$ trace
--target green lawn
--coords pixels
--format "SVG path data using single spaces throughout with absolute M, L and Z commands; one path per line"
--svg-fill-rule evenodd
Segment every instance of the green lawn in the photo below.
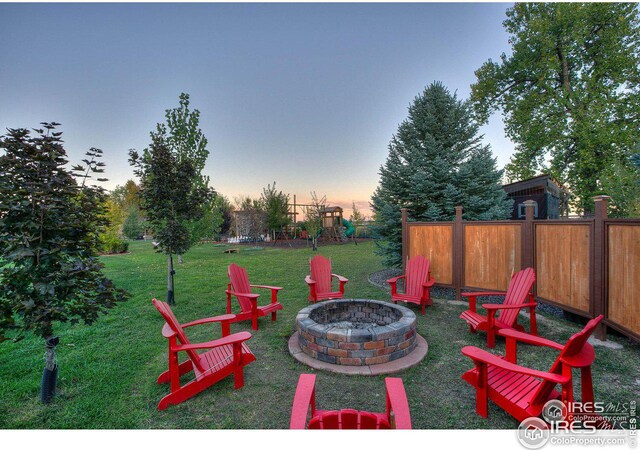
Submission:
M 164 299 L 166 284 L 166 258 L 152 250 L 150 243 L 135 242 L 130 245 L 131 254 L 104 257 L 108 275 L 133 295 L 129 301 L 118 306 L 92 326 L 60 327 L 58 398 L 49 406 L 39 405 L 38 396 L 44 350 L 41 340 L 29 337 L 18 343 L 0 343 L 0 428 L 254 428 L 287 428 L 292 400 L 299 373 L 315 371 L 295 361 L 288 353 L 287 342 L 295 327 L 295 316 L 307 303 L 308 290 L 304 281 L 312 251 L 308 249 L 278 249 L 267 246 L 262 250 L 241 249 L 239 254 L 224 254 L 224 247 L 207 244 L 194 248 L 186 255 L 184 264 L 177 266 L 175 314 L 181 322 L 225 313 L 226 266 L 231 262 L 246 266 L 251 282 L 284 286 L 279 297 L 284 306 L 275 323 L 266 318 L 261 319 L 259 332 L 252 332 L 249 321 L 232 325 L 232 331 L 251 330 L 253 337 L 248 344 L 258 359 L 245 369 L 245 388 L 235 391 L 231 376 L 184 403 L 158 413 L 156 404 L 168 390 L 168 385 L 157 385 L 154 380 L 167 366 L 166 341 L 159 333 L 164 322 L 149 300 L 154 297 Z M 434 306 L 418 319 L 418 331 L 429 343 L 429 354 L 421 364 L 400 374 L 406 386 L 414 428 L 515 428 L 518 423 L 494 405 L 490 404 L 489 419 L 483 419 L 474 413 L 474 390 L 459 378 L 473 364 L 459 353 L 464 344 L 485 347 L 485 334 L 472 335 L 458 316 L 464 307 L 436 299 Z M 594 374 L 596 400 L 622 402 L 640 398 L 639 346 L 623 339 L 611 338 L 624 344 L 622 351 L 598 348 Z M 350 408 L 384 411 L 383 377 L 357 377 L 317 372 L 318 404 L 324 409 Z M 383 269 L 371 243 L 321 246 L 318 252 L 332 258 L 334 271 L 348 277 L 347 296 L 385 300 L 389 294 L 367 282 L 368 274 Z M 543 315 L 538 327 L 541 335 L 561 342 L 579 329 L 578 325 Z M 547 370 L 556 354 L 552 351 L 525 346 L 519 354 L 522 363 Z M 194 342 L 219 337 L 218 324 L 191 329 Z M 498 340 L 495 352 L 504 352 L 504 341 Z

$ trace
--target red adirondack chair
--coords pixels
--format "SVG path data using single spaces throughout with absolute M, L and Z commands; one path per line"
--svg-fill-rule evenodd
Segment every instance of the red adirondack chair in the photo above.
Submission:
M 472 334 L 479 330 L 487 332 L 487 347 L 492 349 L 495 345 L 495 334 L 497 330 L 512 328 L 524 332 L 525 328 L 516 322 L 520 309 L 529 308 L 530 312 L 530 334 L 537 335 L 537 328 L 535 310 L 537 305 L 533 298 L 532 287 L 535 281 L 535 271 L 531 268 L 526 268 L 512 275 L 507 292 L 471 292 L 463 293 L 462 296 L 468 298 L 470 309 L 465 311 L 459 316 L 469 324 Z M 505 295 L 503 304 L 481 304 L 487 312 L 486 316 L 479 314 L 476 307 L 476 298 L 482 296 Z
M 227 314 L 231 314 L 231 296 L 235 296 L 240 304 L 241 312 L 235 315 L 233 322 L 248 320 L 252 320 L 252 329 L 258 330 L 258 318 L 271 314 L 272 321 L 276 321 L 276 313 L 283 308 L 282 304 L 278 302 L 277 297 L 278 291 L 284 289 L 281 287 L 262 285 L 250 285 L 246 270 L 243 268 L 233 263 L 228 266 L 228 274 L 230 282 L 226 291 L 227 297 Z M 252 293 L 251 288 L 271 289 L 271 302 L 263 306 L 258 306 L 258 299 L 261 295 Z
M 301 374 L 297 386 L 292 409 L 290 424 L 290 429 L 388 429 L 392 428 L 399 429 L 411 429 L 411 421 L 408 403 L 402 380 L 398 378 L 385 378 L 386 396 L 386 411 L 382 413 L 374 413 L 350 409 L 336 410 L 322 410 L 316 409 L 315 394 L 315 382 L 316 376 L 312 374 Z M 311 416 L 307 423 L 310 408 Z
M 463 374 L 462 378 L 476 389 L 476 412 L 483 417 L 487 417 L 489 398 L 519 421 L 540 415 L 546 402 L 558 398 L 565 403 L 574 401 L 572 380 L 572 369 L 581 368 L 582 397 L 581 403 L 589 403 L 594 401 L 591 371 L 591 365 L 595 359 L 595 352 L 587 340 L 603 317 L 601 315 L 589 321 L 583 330 L 573 335 L 564 346 L 546 339 L 510 329 L 499 330 L 499 334 L 506 338 L 506 357 L 497 356 L 479 348 L 470 346 L 463 347 L 462 353 L 473 360 L 475 367 Z M 559 355 L 548 372 L 531 369 L 516 364 L 517 342 L 549 347 L 560 351 Z M 555 387 L 559 383 L 563 392 L 558 392 Z
M 330 260 L 320 254 L 310 260 L 310 275 L 306 276 L 305 281 L 308 285 L 310 289 L 310 293 L 307 299 L 314 303 L 319 300 L 336 299 L 342 298 L 344 294 L 344 285 L 348 282 L 347 278 L 332 273 L 331 264 Z M 339 282 L 339 291 L 333 291 L 332 282 L 332 278 L 336 278 Z
M 421 255 L 416 255 L 408 261 L 405 274 L 386 280 L 391 288 L 391 294 L 394 305 L 399 301 L 420 304 L 423 316 L 425 313 L 425 306 L 433 305 L 430 296 L 430 288 L 434 285 L 436 280 L 430 276 L 430 261 Z M 404 278 L 405 285 L 404 293 L 397 292 L 397 281 Z
M 169 340 L 169 369 L 161 374 L 156 381 L 160 384 L 170 382 L 171 392 L 160 400 L 158 410 L 163 410 L 169 406 L 183 402 L 229 375 L 234 374 L 234 388 L 239 390 L 244 384 L 243 367 L 256 359 L 245 343 L 252 336 L 248 331 L 230 334 L 230 322 L 234 320 L 234 315 L 225 315 L 197 320 L 184 324 L 179 323 L 167 303 L 153 299 L 152 302 L 166 321 L 161 334 Z M 184 332 L 184 328 L 214 322 L 222 323 L 222 338 L 207 342 L 191 344 Z M 192 371 L 196 378 L 184 385 L 180 386 L 180 377 Z M 188 359 L 181 363 L 178 362 L 178 352 L 186 352 Z M 209 350 L 199 354 L 197 350 Z

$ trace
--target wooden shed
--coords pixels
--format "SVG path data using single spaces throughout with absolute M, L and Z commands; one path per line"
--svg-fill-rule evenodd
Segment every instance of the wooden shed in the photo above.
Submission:
M 568 216 L 568 193 L 565 188 L 558 183 L 549 175 L 540 175 L 535 177 L 502 186 L 509 198 L 514 200 L 513 208 L 511 220 L 524 220 L 525 216 L 525 209 L 524 202 L 527 200 L 533 200 L 537 204 L 534 208 L 534 219 L 557 219 Z

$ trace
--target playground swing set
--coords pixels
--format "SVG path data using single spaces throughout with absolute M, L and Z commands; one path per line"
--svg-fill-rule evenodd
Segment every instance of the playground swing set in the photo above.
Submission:
M 319 239 L 324 239 L 339 242 L 346 242 L 351 238 L 355 239 L 356 229 L 352 222 L 343 217 L 343 209 L 338 206 L 329 206 L 323 205 L 320 211 L 322 215 L 322 227 L 315 237 Z M 288 240 L 291 237 L 295 238 L 308 239 L 311 237 L 306 230 L 299 231 L 298 220 L 298 208 L 313 207 L 316 205 L 297 204 L 296 195 L 293 196 L 293 204 L 289 204 L 287 213 L 290 225 L 286 226 L 279 235 L 282 239 Z

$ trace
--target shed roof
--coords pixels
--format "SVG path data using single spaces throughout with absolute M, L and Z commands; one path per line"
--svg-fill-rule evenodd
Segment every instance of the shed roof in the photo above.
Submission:
M 567 190 L 548 174 L 543 174 L 531 178 L 503 185 L 503 188 L 509 195 L 517 192 L 540 187 L 550 190 L 557 194 Z

